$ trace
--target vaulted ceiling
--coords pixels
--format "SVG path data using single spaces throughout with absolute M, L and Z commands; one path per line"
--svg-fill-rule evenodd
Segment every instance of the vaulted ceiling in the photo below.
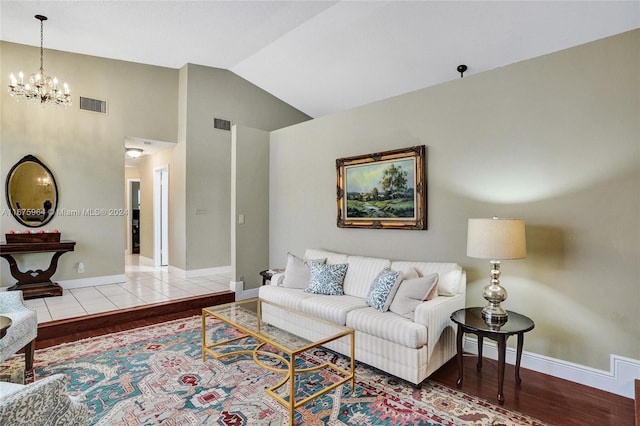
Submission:
M 0 40 L 36 46 L 40 43 L 39 23 L 33 15 L 46 15 L 44 34 L 45 49 L 53 49 L 174 68 L 190 63 L 228 69 L 313 117 L 323 116 L 461 77 L 456 68 L 460 63 L 468 66 L 465 77 L 640 27 L 640 1 L 95 1 L 2 1 L 0 5 Z

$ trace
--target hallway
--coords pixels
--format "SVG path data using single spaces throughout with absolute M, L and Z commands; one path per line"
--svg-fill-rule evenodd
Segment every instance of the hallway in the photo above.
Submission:
M 26 300 L 25 304 L 37 311 L 38 320 L 39 324 L 52 321 L 147 305 L 226 291 L 229 290 L 230 275 L 217 275 L 189 278 L 183 278 L 169 272 L 167 267 L 156 267 L 141 265 L 139 261 L 139 255 L 125 255 L 125 268 L 126 282 L 122 283 L 71 289 L 65 289 L 62 297 L 49 297 Z

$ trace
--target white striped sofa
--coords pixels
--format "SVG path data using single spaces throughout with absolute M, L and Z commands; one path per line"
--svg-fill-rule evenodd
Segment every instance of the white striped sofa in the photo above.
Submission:
M 420 383 L 456 354 L 455 328 L 449 317 L 452 312 L 465 307 L 466 274 L 460 266 L 454 263 L 436 262 L 410 262 L 349 255 L 317 249 L 307 249 L 304 259 L 325 259 L 328 264 L 349 263 L 343 285 L 344 295 L 336 296 L 307 293 L 300 289 L 282 287 L 283 274 L 273 275 L 270 285 L 262 286 L 259 291 L 260 298 L 337 323 L 353 328 L 356 332 L 355 356 L 357 360 L 415 384 Z M 438 273 L 438 295 L 431 300 L 419 304 L 412 320 L 389 311 L 380 312 L 367 305 L 366 299 L 370 285 L 385 267 L 395 271 L 405 271 L 412 267 L 420 276 Z M 288 322 L 286 318 L 269 318 L 273 324 L 297 334 L 305 335 L 305 324 Z M 350 352 L 346 338 L 325 345 L 330 349 L 348 356 Z

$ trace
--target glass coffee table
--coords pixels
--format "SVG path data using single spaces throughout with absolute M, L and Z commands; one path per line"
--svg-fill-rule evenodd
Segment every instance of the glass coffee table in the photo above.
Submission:
M 289 424 L 293 425 L 295 410 L 299 407 L 347 382 L 351 383 L 351 390 L 355 390 L 355 330 L 258 298 L 241 301 L 210 307 L 202 309 L 202 361 L 209 355 L 217 359 L 240 354 L 251 354 L 257 365 L 267 370 L 284 374 L 283 378 L 275 385 L 266 389 L 267 393 L 289 410 Z M 350 343 L 350 368 L 344 368 L 328 361 L 317 364 L 296 361 L 305 352 L 323 345 L 343 338 Z M 331 370 L 336 380 L 311 394 L 298 395 L 297 378 L 301 374 L 326 369 Z M 211 326 L 211 318 L 221 321 L 239 332 L 232 336 L 218 341 L 208 341 L 207 332 Z M 233 345 L 247 338 L 255 338 L 255 345 L 251 347 L 240 345 L 235 349 Z

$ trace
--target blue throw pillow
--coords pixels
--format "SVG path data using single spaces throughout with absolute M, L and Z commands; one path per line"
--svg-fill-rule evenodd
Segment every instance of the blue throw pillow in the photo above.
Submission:
M 381 312 L 387 311 L 401 282 L 400 271 L 392 271 L 388 268 L 384 268 L 378 275 L 373 282 L 369 290 L 366 301 L 368 305 Z
M 303 291 L 309 293 L 331 295 L 343 295 L 343 282 L 349 264 L 325 264 L 311 260 L 310 264 L 310 279 L 308 288 Z

